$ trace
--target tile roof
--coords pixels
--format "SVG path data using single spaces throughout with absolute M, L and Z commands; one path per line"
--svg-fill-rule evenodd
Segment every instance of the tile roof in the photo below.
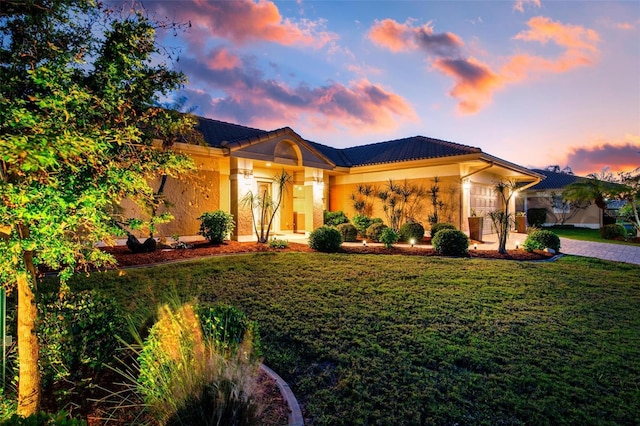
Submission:
M 348 167 L 390 163 L 471 154 L 482 153 L 482 149 L 451 142 L 419 136 L 405 138 L 341 149 L 306 140 L 308 144 L 338 166 Z M 196 129 L 200 131 L 208 145 L 214 147 L 222 147 L 227 146 L 232 142 L 240 142 L 266 135 L 272 132 L 206 118 L 198 117 L 199 123 Z
M 205 141 L 210 147 L 220 148 L 224 146 L 222 142 L 231 142 L 250 138 L 268 133 L 267 131 L 262 130 L 239 125 L 201 117 L 198 117 L 199 124 L 196 126 L 196 130 L 200 131 L 203 135 Z
M 574 182 L 579 179 L 585 179 L 585 178 L 578 176 L 568 174 L 564 173 L 559 173 L 541 169 L 531 169 L 535 172 L 544 175 L 546 178 L 539 183 L 529 188 L 529 190 L 538 191 L 543 190 L 558 189 L 562 189 L 566 186 Z

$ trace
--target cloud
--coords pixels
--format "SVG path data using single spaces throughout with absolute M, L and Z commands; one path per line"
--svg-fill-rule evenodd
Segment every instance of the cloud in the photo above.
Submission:
M 370 40 L 379 46 L 384 47 L 394 52 L 407 51 L 421 49 L 429 53 L 440 57 L 457 55 L 460 49 L 464 44 L 461 38 L 452 33 L 434 33 L 433 29 L 429 23 L 418 27 L 413 26 L 411 19 L 404 23 L 400 23 L 391 19 L 385 19 L 375 23 L 370 30 L 368 35 Z
M 369 31 L 369 38 L 377 45 L 395 52 L 422 50 L 432 55 L 432 68 L 454 79 L 454 86 L 449 94 L 458 100 L 458 111 L 464 114 L 476 113 L 490 103 L 494 93 L 508 84 L 514 84 L 539 75 L 566 72 L 574 68 L 593 64 L 597 60 L 599 36 L 595 31 L 581 26 L 564 24 L 545 17 L 533 17 L 527 23 L 527 29 L 517 34 L 514 39 L 529 43 L 534 42 L 541 44 L 553 43 L 563 50 L 557 57 L 551 58 L 525 53 L 521 53 L 504 58 L 501 64 L 490 65 L 463 54 L 464 41 L 458 36 L 452 33 L 435 33 L 430 23 L 420 26 L 414 26 L 412 19 L 402 23 L 389 19 L 376 22 Z M 535 6 L 540 7 L 540 1 L 528 1 Z
M 482 107 L 490 101 L 493 92 L 503 85 L 504 81 L 500 76 L 496 74 L 486 65 L 481 63 L 473 58 L 465 59 L 447 59 L 439 58 L 433 64 L 434 68 L 455 79 L 455 84 L 450 93 L 452 97 L 459 99 L 458 110 L 462 113 L 468 114 L 477 112 Z
M 599 172 L 605 168 L 609 168 L 611 172 L 630 171 L 635 169 L 640 166 L 640 136 L 635 136 L 627 135 L 625 142 L 602 142 L 587 146 L 572 147 L 566 157 L 566 164 L 570 165 L 576 174 L 581 175 Z
M 198 105 L 201 110 L 196 113 L 220 119 L 240 122 L 247 125 L 274 128 L 289 125 L 293 122 L 322 123 L 331 126 L 370 132 L 393 129 L 403 120 L 417 120 L 416 113 L 404 98 L 364 78 L 345 84 L 333 81 L 318 87 L 311 87 L 303 83 L 294 86 L 272 79 L 265 78 L 263 72 L 258 69 L 250 58 L 238 59 L 236 67 L 221 67 L 209 60 L 203 61 L 193 58 L 185 58 L 179 63 L 182 68 L 189 71 L 193 84 L 191 89 L 186 89 L 180 94 L 187 96 L 190 104 Z M 219 57 L 222 51 L 215 51 L 208 57 Z
M 264 0 L 253 1 L 249 0 L 219 1 L 196 0 L 187 2 L 169 2 L 154 0 L 144 3 L 148 10 L 153 10 L 157 13 L 170 17 L 171 21 L 190 21 L 192 30 L 188 36 L 190 42 L 199 45 L 212 36 L 226 39 L 238 45 L 256 42 L 265 41 L 277 43 L 284 45 L 301 45 L 319 48 L 337 39 L 337 35 L 324 30 L 324 21 L 313 21 L 305 19 L 298 20 L 286 19 L 282 17 L 277 7 L 273 2 Z
M 513 6 L 513 10 L 518 11 L 522 13 L 524 13 L 524 8 L 525 4 L 528 5 L 539 8 L 541 7 L 541 1 L 539 0 L 516 0 Z
M 634 30 L 635 28 L 636 27 L 632 24 L 628 22 L 620 22 L 622 23 L 617 23 L 615 24 L 615 28 L 623 30 Z

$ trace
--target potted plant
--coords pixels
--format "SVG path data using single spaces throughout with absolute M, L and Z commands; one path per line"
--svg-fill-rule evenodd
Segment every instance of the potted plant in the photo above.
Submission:
M 478 216 L 475 210 L 471 208 L 471 214 L 468 218 L 469 230 L 469 235 L 470 239 L 477 241 L 482 241 L 483 233 L 483 228 L 484 218 L 482 215 Z
M 526 219 L 525 212 L 518 212 L 516 213 L 515 222 L 516 232 L 521 233 L 526 233 Z

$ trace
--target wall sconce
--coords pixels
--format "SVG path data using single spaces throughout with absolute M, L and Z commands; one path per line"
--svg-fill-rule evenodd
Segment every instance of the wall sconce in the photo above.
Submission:
M 416 242 L 414 238 L 412 238 L 411 240 L 410 238 L 410 243 L 411 247 L 414 247 L 415 243 Z
M 468 178 L 464 178 L 463 181 L 462 185 L 463 189 L 470 189 L 471 187 L 471 183 L 469 179 Z

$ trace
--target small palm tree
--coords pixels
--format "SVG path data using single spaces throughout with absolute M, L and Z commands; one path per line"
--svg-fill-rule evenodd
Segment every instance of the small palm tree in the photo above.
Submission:
M 292 182 L 292 175 L 283 170 L 272 178 L 278 189 L 278 195 L 276 201 L 271 197 L 266 190 L 261 194 L 255 194 L 251 191 L 244 196 L 241 201 L 243 206 L 251 208 L 252 219 L 255 233 L 259 243 L 267 243 L 269 240 L 269 236 L 275 216 L 282 204 L 284 195 L 287 189 L 287 185 Z M 256 220 L 256 211 L 258 211 L 258 220 Z M 260 224 L 258 229 L 258 223 Z

